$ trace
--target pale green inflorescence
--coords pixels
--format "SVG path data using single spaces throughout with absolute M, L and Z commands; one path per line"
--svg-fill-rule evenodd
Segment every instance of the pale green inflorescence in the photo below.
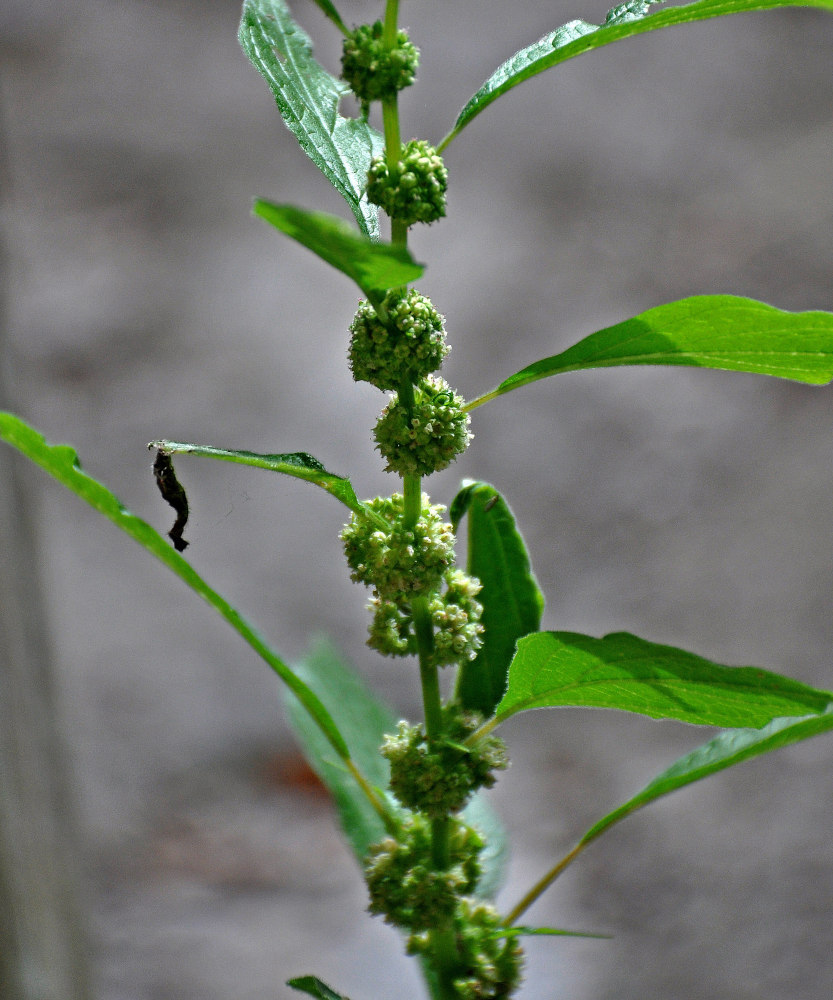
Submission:
M 443 521 L 444 506 L 430 504 L 428 496 L 423 493 L 421 514 L 413 528 L 406 527 L 404 521 L 404 498 L 397 493 L 388 498 L 378 498 L 368 501 L 366 505 L 389 522 L 390 530 L 381 530 L 375 522 L 362 513 L 355 513 L 342 531 L 341 536 L 352 579 L 373 587 L 379 597 L 397 602 L 406 601 L 416 595 L 428 594 L 438 587 L 446 571 L 452 566 L 454 558 L 454 535 L 451 525 Z
M 386 735 L 381 751 L 391 764 L 390 788 L 402 805 L 433 818 L 439 818 L 459 812 L 478 789 L 492 787 L 496 780 L 494 772 L 508 767 L 505 745 L 499 737 L 487 736 L 468 747 L 464 742 L 477 728 L 481 720 L 475 713 L 463 712 L 455 704 L 444 708 L 444 736 L 438 741 L 428 741 L 423 726 L 400 722 L 397 733 Z
M 513 994 L 521 982 L 523 958 L 522 950 L 515 936 L 501 936 L 503 921 L 495 907 L 485 901 L 463 896 L 458 901 L 453 920 L 460 964 L 464 971 L 454 979 L 454 1000 L 505 1000 Z M 430 953 L 431 941 L 429 931 L 418 931 L 408 938 L 408 953 L 416 955 Z
M 419 56 L 418 50 L 409 40 L 407 33 L 403 30 L 397 31 L 395 44 L 389 48 L 385 45 L 383 36 L 384 32 L 382 22 L 378 21 L 373 24 L 359 26 L 344 39 L 342 61 L 342 76 L 362 103 L 390 98 L 414 82 Z
M 370 202 L 379 206 L 394 220 L 409 226 L 418 222 L 431 223 L 444 216 L 448 175 L 440 155 L 425 140 L 413 139 L 404 146 L 400 159 L 390 166 L 384 156 L 372 158 L 368 174 L 367 198 Z
M 433 594 L 429 600 L 428 609 L 434 629 L 434 643 L 428 662 L 438 667 L 469 662 L 475 658 L 482 644 L 482 605 L 475 599 L 481 588 L 480 581 L 453 568 L 444 575 L 445 591 Z M 382 599 L 375 595 L 368 608 L 374 615 L 367 644 L 386 656 L 407 656 L 417 653 L 417 643 L 409 608 L 395 601 Z
M 350 326 L 351 337 L 348 355 L 351 370 L 356 381 L 366 381 L 383 390 L 399 389 L 404 377 L 414 382 L 438 370 L 449 350 L 445 340 L 444 320 L 428 299 L 414 289 L 388 291 L 381 305 L 388 320 L 383 323 L 371 304 L 366 301 L 361 302 Z
M 444 380 L 436 376 L 427 376 L 414 389 L 414 403 L 410 409 L 395 394 L 384 410 L 377 423 L 374 433 L 378 449 L 386 460 L 386 471 L 407 475 L 427 476 L 446 467 L 466 449 L 472 437 L 469 427 L 469 415 L 463 410 L 464 400 L 453 392 Z
M 431 824 L 425 817 L 415 815 L 406 818 L 398 840 L 390 836 L 372 847 L 365 864 L 365 875 L 370 895 L 369 912 L 382 915 L 387 923 L 413 931 L 427 930 L 450 919 L 457 908 L 459 897 L 473 892 L 481 872 L 478 856 L 484 845 L 481 837 L 475 830 L 455 821 L 449 841 L 449 865 L 442 871 L 437 871 L 432 859 Z

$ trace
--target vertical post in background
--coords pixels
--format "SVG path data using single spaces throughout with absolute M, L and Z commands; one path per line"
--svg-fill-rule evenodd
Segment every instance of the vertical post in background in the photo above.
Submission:
M 4 446 L 0 452 L 0 996 L 5 1000 L 88 1000 L 92 997 L 84 924 L 78 899 L 79 853 L 75 833 L 73 798 L 52 671 L 45 610 L 38 579 L 35 537 L 27 471 L 18 455 Z M 5 320 L 5 247 L 0 239 L 0 409 L 9 406 L 4 358 Z M 0 190 L 8 190 L 9 171 L 0 154 Z M 0 120 L 0 151 L 3 146 Z

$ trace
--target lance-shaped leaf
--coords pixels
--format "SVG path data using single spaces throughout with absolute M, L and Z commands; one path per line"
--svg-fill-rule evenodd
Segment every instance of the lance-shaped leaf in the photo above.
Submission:
M 294 693 L 329 745 L 343 761 L 350 759 L 347 746 L 332 718 L 316 695 L 269 647 L 243 616 L 207 584 L 186 560 L 151 526 L 127 510 L 113 493 L 82 470 L 76 452 L 69 445 L 50 445 L 39 432 L 11 413 L 0 411 L 0 437 L 37 464 L 130 536 L 169 568 L 228 622 Z
M 497 929 L 490 936 L 497 938 L 525 936 L 561 936 L 600 939 L 610 939 L 611 935 L 593 932 L 575 931 L 544 927 L 531 927 L 519 925 Z
M 491 399 L 551 375 L 591 368 L 643 365 L 702 367 L 766 375 L 817 385 L 833 380 L 833 313 L 818 311 L 792 313 L 748 298 L 726 295 L 693 296 L 648 310 L 630 319 L 592 334 L 565 351 L 530 365 L 503 381 L 497 388 L 467 404 L 469 410 Z
M 833 695 L 788 678 L 758 668 L 721 666 L 691 653 L 646 641 L 628 633 L 614 633 L 599 639 L 571 632 L 540 632 L 521 639 L 510 669 L 507 692 L 497 707 L 495 725 L 522 711 L 536 708 L 574 706 L 614 709 L 641 714 L 658 719 L 672 719 L 696 725 L 761 728 L 776 718 L 825 712 Z
M 833 11 L 833 0 L 702 0 L 682 6 L 667 8 L 651 13 L 650 8 L 656 4 L 640 0 L 630 0 L 610 10 L 603 25 L 595 25 L 579 20 L 571 21 L 516 53 L 500 66 L 470 99 L 460 113 L 453 129 L 437 148 L 441 151 L 478 115 L 496 99 L 529 78 L 581 54 L 629 37 L 658 29 L 732 14 L 786 7 L 816 7 Z
M 581 839 L 580 845 L 589 844 L 613 825 L 644 806 L 672 792 L 734 765 L 772 751 L 833 730 L 833 703 L 829 703 L 822 714 L 806 716 L 802 718 L 776 718 L 763 728 L 728 730 L 678 760 L 648 784 L 643 790 L 593 825 Z
M 388 792 L 389 764 L 378 752 L 385 735 L 396 731 L 396 716 L 365 684 L 328 643 L 320 642 L 296 669 L 297 674 L 319 697 L 342 731 L 356 766 L 378 793 L 390 815 L 395 819 L 400 809 Z M 359 863 L 363 864 L 369 847 L 385 836 L 385 826 L 380 816 L 339 761 L 335 760 L 328 745 L 292 696 L 287 694 L 286 701 L 289 717 L 307 759 L 333 795 L 342 825 Z M 478 885 L 478 895 L 492 899 L 501 885 L 507 861 L 506 835 L 501 823 L 483 796 L 477 794 L 463 812 L 464 819 L 484 835 L 486 847 L 480 856 L 482 872 Z
M 346 35 L 348 31 L 340 15 L 330 0 L 313 0 L 326 16 Z
M 452 502 L 450 516 L 456 532 L 463 516 L 468 515 L 467 572 L 481 581 L 482 589 L 478 597 L 483 606 L 482 623 L 484 627 L 483 644 L 475 660 L 464 664 L 458 673 L 455 696 L 465 708 L 476 710 L 489 719 L 505 691 L 508 673 L 518 639 L 539 629 L 545 601 L 537 585 L 523 539 L 517 529 L 513 514 L 505 500 L 490 484 L 473 481 L 465 485 Z
M 396 720 L 391 711 L 382 703 L 328 642 L 320 640 L 300 663 L 294 666 L 295 672 L 317 695 L 333 716 L 351 750 L 352 759 L 394 818 L 399 812 L 398 804 L 388 795 L 389 762 L 378 752 L 385 734 L 396 731 Z M 339 759 L 334 759 L 331 749 L 296 698 L 287 691 L 284 698 L 289 720 L 310 765 L 331 793 L 345 834 L 360 864 L 364 861 L 371 845 L 380 841 L 386 835 L 385 822 Z
M 743 761 L 829 731 L 833 728 L 833 702 L 829 702 L 822 713 L 800 717 L 775 718 L 766 726 L 756 729 L 730 729 L 679 759 L 647 785 L 642 791 L 609 813 L 591 827 L 573 848 L 530 889 L 508 915 L 507 922 L 513 922 L 537 900 L 581 853 L 586 847 L 618 822 L 644 806 L 670 793 Z
M 368 125 L 366 120 L 343 117 L 338 111 L 340 100 L 350 91 L 346 84 L 330 75 L 313 57 L 310 38 L 293 20 L 286 3 L 281 0 L 245 0 L 239 34 L 240 43 L 253 64 L 266 80 L 275 98 L 282 117 L 304 150 L 348 203 L 363 233 L 371 239 L 378 238 L 379 233 L 377 208 L 368 202 L 364 193 L 371 157 L 381 153 L 384 143 L 382 136 Z
M 313 252 L 353 280 L 369 299 L 392 288 L 404 285 L 419 278 L 424 270 L 424 266 L 416 263 L 405 247 L 372 241 L 358 233 L 346 222 L 338 217 L 323 213 L 306 211 L 291 205 L 278 205 L 258 198 L 254 205 L 253 212 Z
M 349 480 L 326 470 L 322 463 L 308 453 L 302 452 L 275 454 L 261 454 L 243 450 L 234 450 L 164 440 L 151 441 L 148 447 L 157 449 L 165 455 L 190 454 L 254 467 L 276 472 L 309 482 L 320 487 L 340 501 L 352 511 L 362 513 L 379 521 L 382 528 L 387 526 L 383 520 L 358 500 Z
M 298 977 L 288 980 L 286 984 L 292 988 L 300 992 L 305 993 L 319 1000 L 349 1000 L 345 995 L 338 994 L 317 977 L 309 975 Z

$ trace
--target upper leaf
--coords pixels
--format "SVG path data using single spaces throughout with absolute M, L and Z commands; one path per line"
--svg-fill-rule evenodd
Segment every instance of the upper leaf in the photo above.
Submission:
M 558 373 L 594 368 L 641 365 L 690 366 L 761 374 L 819 385 L 833 380 L 833 313 L 818 311 L 791 313 L 751 299 L 728 295 L 706 295 L 691 297 L 647 310 L 635 317 L 592 334 L 565 351 L 532 364 L 504 380 L 497 388 L 467 404 L 469 410 L 509 391 Z
M 278 205 L 258 198 L 254 205 L 254 213 L 297 241 L 355 281 L 368 298 L 380 296 L 388 289 L 408 284 L 422 276 L 425 267 L 414 261 L 407 248 L 369 240 L 356 232 L 349 224 L 336 216 L 318 212 L 311 212 L 289 205 Z
M 613 825 L 649 803 L 676 790 L 743 761 L 829 731 L 833 729 L 833 703 L 829 703 L 823 714 L 794 718 L 776 718 L 763 728 L 731 730 L 721 733 L 710 741 L 679 759 L 654 779 L 638 794 L 614 810 L 591 827 L 581 839 L 580 844 L 585 845 L 594 840 Z
M 482 623 L 484 627 L 483 644 L 475 660 L 464 664 L 458 674 L 455 696 L 465 708 L 476 710 L 489 719 L 506 689 L 508 671 L 519 638 L 539 629 L 545 601 L 533 574 L 525 544 L 516 526 L 513 514 L 503 497 L 488 483 L 474 482 L 465 485 L 452 502 L 450 516 L 456 532 L 463 515 L 468 515 L 468 553 L 467 572 L 480 580 L 482 587 L 477 599 L 483 604 Z
M 326 16 L 346 35 L 348 31 L 340 15 L 331 1 L 332 0 L 313 0 Z
M 382 136 L 370 127 L 366 120 L 342 117 L 338 111 L 340 100 L 349 90 L 348 86 L 331 75 L 313 58 L 311 41 L 302 28 L 293 21 L 286 3 L 281 0 L 245 0 L 239 32 L 239 40 L 250 60 L 267 81 L 277 102 L 282 117 L 304 150 L 348 203 L 363 233 L 371 239 L 379 238 L 378 209 L 369 203 L 364 194 L 371 157 L 382 152 L 384 142 Z
M 294 693 L 328 744 L 343 759 L 349 759 L 347 747 L 333 720 L 319 699 L 266 644 L 252 626 L 223 598 L 211 588 L 182 556 L 170 546 L 154 528 L 128 511 L 110 491 L 82 470 L 76 452 L 68 445 L 49 445 L 42 435 L 15 415 L 0 410 L 0 437 L 17 449 L 110 520 L 166 565 L 211 606 L 215 608 L 286 684 Z
M 508 690 L 497 707 L 496 722 L 501 722 L 519 712 L 535 708 L 573 706 L 618 709 L 661 719 L 673 719 L 696 725 L 761 728 L 776 718 L 825 712 L 833 695 L 782 676 L 752 667 L 726 667 L 673 647 L 648 642 L 628 633 L 613 633 L 601 639 L 570 632 L 541 632 L 522 638 L 510 668 Z
M 569 59 L 591 50 L 631 36 L 665 27 L 708 19 L 724 15 L 791 6 L 814 7 L 833 10 L 833 0 L 702 0 L 679 7 L 669 8 L 651 14 L 648 9 L 656 4 L 642 0 L 630 0 L 611 9 L 603 25 L 599 26 L 579 20 L 574 20 L 547 34 L 538 41 L 520 50 L 501 65 L 470 99 L 460 113 L 453 129 L 437 147 L 440 152 L 481 112 L 496 99 L 525 80 Z

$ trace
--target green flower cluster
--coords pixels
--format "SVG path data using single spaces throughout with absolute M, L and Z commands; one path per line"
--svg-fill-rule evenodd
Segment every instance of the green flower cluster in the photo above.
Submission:
M 400 387 L 405 377 L 413 383 L 439 369 L 449 349 L 445 342 L 444 320 L 427 298 L 414 289 L 389 291 L 382 302 L 382 312 L 388 318 L 382 322 L 372 305 L 366 301 L 361 302 L 350 326 L 351 336 L 348 359 L 355 380 L 368 382 L 383 390 L 394 390 Z
M 493 771 L 505 769 L 508 765 L 504 742 L 496 737 L 488 736 L 469 747 L 464 742 L 477 728 L 480 721 L 475 713 L 463 712 L 453 704 L 443 709 L 444 721 L 443 736 L 440 740 L 429 742 L 421 725 L 412 726 L 400 721 L 397 734 L 387 734 L 380 752 L 389 760 L 391 771 L 390 787 L 395 796 L 404 806 L 433 818 L 440 818 L 460 811 L 474 792 L 481 788 L 491 788 L 496 781 Z
M 378 449 L 387 462 L 386 471 L 406 475 L 426 476 L 445 468 L 466 449 L 472 437 L 469 427 L 469 416 L 463 409 L 464 400 L 453 392 L 445 381 L 437 376 L 429 376 L 414 387 L 414 406 L 410 407 L 395 394 L 377 421 L 374 434 Z
M 426 141 L 415 139 L 408 142 L 402 150 L 401 157 L 395 164 L 389 165 L 384 155 L 372 158 L 368 174 L 367 197 L 370 202 L 379 206 L 393 219 L 410 226 L 417 222 L 430 223 L 444 217 L 448 174 L 441 157 Z
M 363 103 L 394 97 L 397 92 L 413 83 L 419 59 L 418 49 L 409 41 L 407 33 L 402 29 L 397 32 L 395 44 L 390 49 L 384 43 L 382 22 L 378 21 L 373 24 L 359 26 L 344 39 L 342 61 L 342 75 L 358 99 Z
M 442 871 L 435 870 L 431 850 L 431 824 L 425 817 L 413 816 L 405 820 L 399 840 L 389 837 L 372 847 L 365 865 L 365 876 L 370 894 L 369 912 L 382 915 L 386 922 L 414 931 L 427 930 L 453 917 L 460 896 L 473 892 L 481 871 L 478 856 L 484 845 L 482 839 L 476 831 L 459 823 L 454 824 L 449 843 L 449 866 Z
M 430 659 L 435 667 L 474 660 L 482 644 L 482 605 L 475 599 L 481 588 L 480 582 L 453 568 L 444 574 L 445 593 L 438 592 L 431 596 L 428 607 L 434 629 L 434 644 Z M 384 600 L 376 596 L 370 601 L 369 608 L 374 615 L 367 644 L 384 655 L 393 656 L 414 655 L 418 650 L 409 607 L 393 600 Z
M 453 924 L 461 962 L 466 971 L 454 980 L 455 1000 L 505 1000 L 514 993 L 521 981 L 523 954 L 515 935 L 500 934 L 504 930 L 501 917 L 493 905 L 471 898 L 461 898 L 454 913 Z M 423 930 L 410 936 L 408 940 L 408 953 L 416 955 L 430 953 L 431 943 L 429 931 Z
M 437 589 L 446 571 L 452 566 L 454 558 L 454 536 L 451 525 L 443 521 L 444 506 L 430 504 L 427 494 L 422 494 L 422 510 L 414 528 L 406 528 L 404 522 L 404 499 L 400 493 L 387 498 L 374 498 L 365 505 L 384 518 L 390 525 L 389 530 L 381 530 L 373 519 L 362 513 L 355 513 L 340 534 L 353 580 L 373 587 L 378 597 L 398 603 L 415 595 L 429 593 Z

